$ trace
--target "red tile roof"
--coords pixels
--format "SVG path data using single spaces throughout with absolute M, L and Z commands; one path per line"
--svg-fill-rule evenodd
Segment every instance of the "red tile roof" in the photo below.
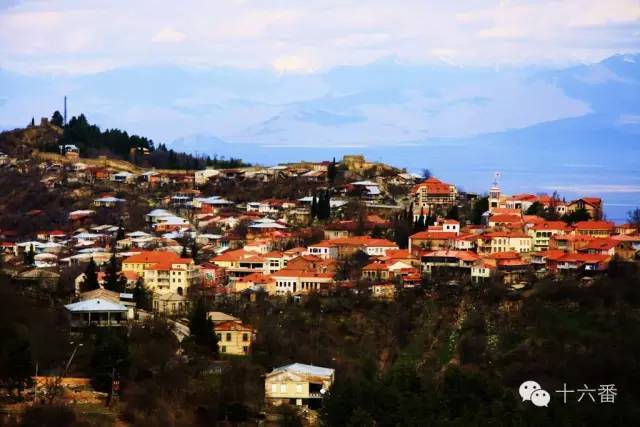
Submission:
M 225 321 L 219 323 L 214 326 L 214 330 L 217 332 L 236 331 L 253 332 L 253 330 L 250 326 L 246 326 L 242 324 L 235 321 Z
M 193 259 L 189 258 L 182 258 L 178 255 L 176 253 L 164 251 L 146 251 L 135 255 L 133 255 L 123 260 L 123 263 L 130 263 L 128 264 L 139 263 L 149 264 L 156 263 L 170 263 L 184 263 L 189 264 L 193 263 Z
M 419 191 L 424 188 L 428 194 L 439 194 L 448 195 L 452 190 L 452 185 L 443 182 L 434 177 L 431 177 L 416 185 L 411 189 L 411 193 L 415 193 Z
M 544 221 L 533 226 L 532 229 L 537 231 L 540 230 L 558 230 L 569 231 L 571 228 L 563 221 Z
M 441 250 L 437 251 L 430 251 L 422 253 L 422 257 L 444 257 L 457 258 L 463 261 L 477 261 L 480 257 L 476 253 L 468 251 L 446 250 Z
M 333 279 L 334 275 L 333 273 L 323 273 L 313 272 L 301 270 L 287 269 L 286 268 L 276 272 L 271 275 L 274 277 L 289 277 L 312 278 L 322 278 Z
M 576 230 L 610 230 L 612 231 L 615 227 L 615 223 L 608 221 L 580 221 L 575 224 Z
M 441 232 L 427 231 L 423 231 L 414 234 L 409 237 L 412 239 L 422 239 L 439 240 L 443 240 L 454 239 L 457 237 L 457 233 L 453 232 Z

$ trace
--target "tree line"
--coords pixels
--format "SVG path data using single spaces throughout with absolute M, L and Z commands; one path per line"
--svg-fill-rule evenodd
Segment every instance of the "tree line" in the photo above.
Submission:
M 198 156 L 169 149 L 163 143 L 156 145 L 151 139 L 137 135 L 131 135 L 121 129 L 108 129 L 103 131 L 96 125 L 90 123 L 84 114 L 72 117 L 65 125 L 59 111 L 55 111 L 51 119 L 51 123 L 63 129 L 63 134 L 57 144 L 51 144 L 39 147 L 45 151 L 56 152 L 68 145 L 76 145 L 82 157 L 96 157 L 103 154 L 130 161 L 141 166 L 168 169 L 197 170 L 207 167 L 222 168 L 232 168 L 249 166 L 240 159 L 232 158 L 226 159 L 222 157 Z

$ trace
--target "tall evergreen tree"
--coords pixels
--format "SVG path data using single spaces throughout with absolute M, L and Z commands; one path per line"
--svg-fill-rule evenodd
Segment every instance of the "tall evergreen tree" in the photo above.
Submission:
M 105 281 L 104 288 L 116 292 L 124 292 L 126 288 L 127 281 L 125 277 L 119 272 L 118 266 L 115 254 L 112 255 L 106 269 L 105 274 Z
M 332 186 L 334 185 L 337 173 L 336 161 L 334 156 L 332 163 L 328 166 L 327 173 L 327 178 L 329 182 Z
M 116 241 L 122 240 L 126 238 L 125 233 L 124 227 L 122 222 L 121 220 L 116 234 Z
M 199 249 L 195 239 L 192 240 L 190 251 L 191 249 L 191 258 L 195 261 L 198 255 L 199 251 Z
M 146 309 L 150 309 L 150 297 L 149 293 L 145 287 L 144 283 L 142 278 L 138 278 L 136 281 L 133 292 L 133 297 L 137 308 Z
M 32 243 L 27 251 L 26 249 L 23 255 L 23 261 L 25 265 L 29 265 L 30 266 L 34 264 L 35 262 L 35 252 L 33 244 Z
M 196 344 L 207 348 L 216 354 L 218 351 L 218 344 L 217 337 L 214 330 L 214 326 L 212 320 L 207 317 L 207 311 L 206 306 L 203 300 L 199 299 L 196 303 L 190 315 L 189 322 L 190 336 Z
M 64 123 L 64 119 L 61 113 L 57 110 L 53 113 L 51 120 L 51 123 L 59 127 L 63 127 Z
M 446 215 L 446 219 L 459 220 L 459 210 L 457 205 L 452 205 L 448 210 Z
M 97 266 L 92 257 L 88 263 L 84 274 L 85 276 L 81 286 L 81 291 L 84 292 L 90 291 L 99 288 L 99 284 L 97 274 Z

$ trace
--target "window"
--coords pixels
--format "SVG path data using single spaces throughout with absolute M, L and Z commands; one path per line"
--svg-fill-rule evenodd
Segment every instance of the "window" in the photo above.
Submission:
M 243 346 L 243 352 L 244 354 L 248 354 L 249 347 L 247 346 Z
M 272 393 L 276 393 L 277 391 L 277 386 L 276 384 L 272 384 L 271 387 L 271 391 Z
M 281 393 L 285 393 L 287 391 L 286 384 L 281 384 L 280 387 L 280 391 Z
M 246 333 L 244 333 L 242 337 L 242 340 L 245 342 L 249 341 L 248 340 L 248 334 Z
M 224 353 L 226 353 L 226 346 L 222 346 L 221 348 L 221 352 Z
M 217 334 L 216 334 L 218 341 L 221 341 L 222 339 L 221 334 L 219 333 Z
M 231 341 L 231 333 L 227 333 L 226 336 L 226 341 Z
M 296 387 L 296 393 L 301 393 L 303 392 L 302 387 L 302 385 L 301 384 L 297 384 Z

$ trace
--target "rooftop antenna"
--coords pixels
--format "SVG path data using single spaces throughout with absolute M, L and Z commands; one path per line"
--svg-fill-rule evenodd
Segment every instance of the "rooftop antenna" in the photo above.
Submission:
M 67 123 L 67 96 L 64 96 L 64 109 L 63 122 L 65 126 Z
M 493 186 L 497 187 L 498 185 L 498 179 L 501 175 L 502 174 L 498 171 L 494 172 L 494 177 Z

